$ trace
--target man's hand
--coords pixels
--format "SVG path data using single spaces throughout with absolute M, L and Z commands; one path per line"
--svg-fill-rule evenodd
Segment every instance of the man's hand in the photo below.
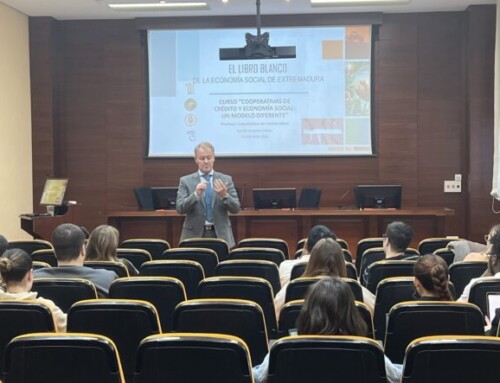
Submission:
M 205 181 L 201 181 L 201 182 L 197 184 L 195 192 L 198 197 L 201 197 L 206 190 L 207 186 L 207 182 Z
M 219 179 L 215 179 L 213 185 L 214 190 L 215 190 L 220 197 L 223 198 L 227 197 L 227 184 L 223 182 L 223 181 Z

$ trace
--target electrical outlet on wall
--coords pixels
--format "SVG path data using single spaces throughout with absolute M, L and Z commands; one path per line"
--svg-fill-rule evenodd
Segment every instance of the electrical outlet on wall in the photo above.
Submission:
M 444 183 L 444 192 L 447 193 L 459 193 L 462 191 L 461 188 L 461 181 L 457 181 L 453 180 L 454 181 L 449 180 L 445 180 Z

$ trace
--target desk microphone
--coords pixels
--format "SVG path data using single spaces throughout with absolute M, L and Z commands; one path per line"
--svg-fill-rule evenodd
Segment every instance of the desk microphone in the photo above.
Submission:
M 343 208 L 344 207 L 341 203 L 353 190 L 352 188 L 349 188 L 342 194 L 338 201 L 337 207 L 339 210 Z
M 243 183 L 242 187 L 241 188 L 241 194 L 240 203 L 240 207 L 243 211 L 244 208 L 243 205 L 244 193 L 246 185 L 246 183 Z

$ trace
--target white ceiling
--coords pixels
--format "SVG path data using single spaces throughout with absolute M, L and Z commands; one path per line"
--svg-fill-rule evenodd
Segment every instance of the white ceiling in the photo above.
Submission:
M 136 3 L 154 1 L 152 0 L 0 0 L 3 3 L 29 16 L 51 16 L 59 20 L 82 19 L 121 19 L 141 17 L 203 16 L 236 15 L 252 15 L 256 13 L 255 0 L 230 0 L 225 4 L 220 0 L 206 0 L 209 4 L 209 10 L 201 11 L 167 11 L 131 12 L 115 11 L 108 7 L 107 3 L 131 2 Z M 419 12 L 452 11 L 464 11 L 469 5 L 486 4 L 495 4 L 497 0 L 413 0 L 407 5 L 381 6 L 333 7 L 311 7 L 309 0 L 261 0 L 261 11 L 262 15 L 271 14 L 335 13 L 350 12 L 373 12 L 396 13 Z M 174 0 L 178 1 L 188 1 L 186 0 Z

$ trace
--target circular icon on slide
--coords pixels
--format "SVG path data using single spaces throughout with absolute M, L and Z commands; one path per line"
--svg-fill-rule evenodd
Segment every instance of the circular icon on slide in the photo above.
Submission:
M 193 111 L 197 106 L 196 100 L 192 98 L 190 98 L 186 100 L 184 104 L 185 109 L 189 111 Z
M 185 116 L 185 125 L 191 127 L 195 125 L 196 125 L 197 121 L 196 115 L 192 114 L 189 114 Z

